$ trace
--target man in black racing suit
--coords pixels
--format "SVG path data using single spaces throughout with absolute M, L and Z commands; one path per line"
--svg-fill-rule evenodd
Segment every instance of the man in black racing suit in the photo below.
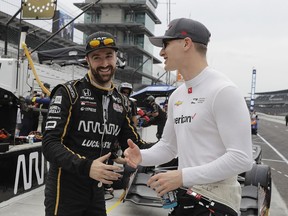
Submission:
M 118 140 L 123 150 L 127 147 L 127 139 L 129 138 L 138 144 L 141 149 L 150 146 L 142 141 L 136 131 L 127 114 L 128 100 L 120 94 L 114 86 L 111 80 L 115 72 L 117 58 L 116 53 L 118 49 L 116 46 L 114 37 L 110 34 L 106 32 L 97 32 L 87 37 L 86 54 L 86 59 L 89 65 L 90 69 L 84 78 L 55 87 L 52 92 L 52 97 L 48 113 L 43 142 L 43 154 L 50 163 L 50 167 L 46 181 L 45 196 L 45 208 L 46 216 L 59 215 L 64 216 L 107 216 L 104 195 L 103 184 L 111 184 L 122 176 L 116 172 L 120 167 L 106 164 L 107 160 L 113 158 L 112 153 L 114 144 Z
M 155 102 L 155 100 L 154 96 L 150 95 L 145 99 L 146 106 L 147 105 L 146 109 L 147 109 L 146 115 L 150 118 L 150 121 L 146 124 L 145 125 L 146 127 L 152 125 L 157 125 L 157 131 L 156 136 L 158 140 L 162 137 L 163 132 L 165 124 L 167 119 L 167 115 L 165 111 Z

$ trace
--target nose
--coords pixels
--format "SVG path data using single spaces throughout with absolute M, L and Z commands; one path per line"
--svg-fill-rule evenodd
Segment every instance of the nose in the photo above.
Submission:
M 163 47 L 160 51 L 159 55 L 162 57 L 163 57 L 165 53 L 165 49 Z
M 99 66 L 104 67 L 110 66 L 109 65 L 109 61 L 105 58 L 104 57 L 101 61 L 100 63 L 99 61 Z

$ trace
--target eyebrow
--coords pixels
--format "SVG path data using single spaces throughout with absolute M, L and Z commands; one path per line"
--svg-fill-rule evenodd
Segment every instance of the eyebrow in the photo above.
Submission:
M 103 55 L 113 55 L 113 51 L 108 51 L 103 54 L 96 53 L 91 56 L 91 57 L 98 56 L 96 57 Z

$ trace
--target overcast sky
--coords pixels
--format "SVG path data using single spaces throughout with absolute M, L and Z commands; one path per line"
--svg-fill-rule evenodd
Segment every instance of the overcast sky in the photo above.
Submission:
M 283 90 L 288 88 L 288 17 L 288 0 L 171 0 L 170 11 L 170 19 L 184 17 L 194 19 L 203 23 L 210 31 L 212 35 L 208 48 L 208 61 L 209 65 L 217 69 L 225 74 L 239 86 L 245 96 L 248 96 L 251 91 L 252 70 L 255 68 L 257 72 L 256 85 L 256 92 Z M 161 35 L 165 32 L 169 16 L 167 4 L 168 0 L 160 0 L 155 14 L 162 20 L 162 25 L 156 25 L 155 31 L 154 35 Z M 83 2 L 83 0 L 58 0 L 58 9 L 68 11 L 70 15 L 75 14 L 75 16 L 80 12 L 73 5 L 74 2 Z M 12 4 L 16 5 L 20 5 L 20 0 L 1 0 L 3 5 L 6 1 L 13 8 Z M 159 54 L 159 49 L 155 49 L 155 56 Z
M 215 68 L 224 73 L 240 87 L 244 95 L 248 95 L 251 91 L 252 69 L 256 68 L 256 92 L 270 91 L 288 89 L 288 4 L 288 0 L 171 0 L 171 19 L 182 17 L 194 19 L 203 23 L 211 32 L 211 39 L 208 48 L 208 63 Z M 167 25 L 167 17 L 165 13 L 164 15 L 166 4 L 159 4 L 157 14 L 164 25 L 157 29 L 155 35 L 163 34 Z

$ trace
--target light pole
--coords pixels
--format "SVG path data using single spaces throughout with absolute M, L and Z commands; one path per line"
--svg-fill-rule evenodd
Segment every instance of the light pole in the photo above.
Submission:
M 251 90 L 251 94 L 250 107 L 250 111 L 253 112 L 254 110 L 255 96 L 256 80 L 256 69 L 253 69 L 252 73 L 252 77 Z

